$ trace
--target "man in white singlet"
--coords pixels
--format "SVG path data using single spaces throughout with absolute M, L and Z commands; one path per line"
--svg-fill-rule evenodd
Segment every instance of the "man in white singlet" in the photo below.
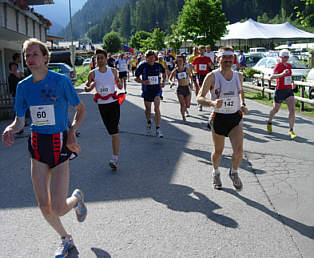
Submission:
M 120 141 L 119 133 L 120 105 L 118 101 L 117 91 L 116 93 L 115 85 L 120 89 L 122 89 L 122 85 L 119 81 L 117 70 L 114 68 L 107 66 L 107 54 L 104 50 L 100 49 L 96 49 L 95 54 L 97 62 L 97 68 L 91 71 L 88 76 L 88 81 L 86 84 L 85 91 L 88 92 L 96 88 L 96 93 L 94 97 L 94 101 L 98 104 L 99 111 L 101 115 L 103 122 L 106 127 L 108 132 L 112 137 L 112 147 L 113 153 L 112 158 L 109 162 L 109 166 L 116 171 L 118 164 L 118 157 Z
M 212 131 L 212 137 L 214 145 L 214 151 L 212 152 L 211 159 L 213 166 L 213 185 L 215 189 L 222 189 L 222 184 L 220 178 L 219 163 L 220 163 L 224 147 L 225 137 L 229 137 L 233 149 L 232 160 L 232 166 L 229 171 L 229 176 L 231 179 L 236 190 L 241 191 L 243 186 L 238 173 L 238 169 L 243 157 L 243 140 L 242 115 L 248 113 L 244 99 L 244 93 L 242 87 L 243 78 L 241 74 L 232 70 L 234 55 L 233 49 L 230 47 L 223 47 L 219 49 L 218 56 L 219 68 L 213 71 L 206 76 L 197 98 L 198 103 L 205 106 L 210 106 L 214 107 L 214 111 L 211 116 L 210 124 Z M 210 99 L 206 98 L 207 92 L 210 92 Z
M 119 57 L 115 64 L 117 69 L 118 69 L 119 73 L 119 75 L 120 83 L 123 84 L 124 89 L 126 93 L 126 89 L 127 83 L 126 81 L 128 77 L 128 61 L 125 57 L 123 53 L 122 52 L 119 56 Z

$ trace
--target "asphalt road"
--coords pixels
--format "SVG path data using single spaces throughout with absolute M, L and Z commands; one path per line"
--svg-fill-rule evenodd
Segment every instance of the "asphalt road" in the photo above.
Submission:
M 121 143 L 118 172 L 112 173 L 107 161 L 111 158 L 111 139 L 103 125 L 91 94 L 85 94 L 79 88 L 80 97 L 87 107 L 87 116 L 81 127 L 79 141 L 83 151 L 71 164 L 70 193 L 79 186 L 85 193 L 89 215 L 84 223 L 77 223 L 74 210 L 61 219 L 73 237 L 77 248 L 72 250 L 69 257 L 225 257 L 291 258 L 302 257 L 310 258 L 314 256 L 314 126 L 313 121 L 297 114 L 295 132 L 298 137 L 293 141 L 288 138 L 287 112 L 283 109 L 274 120 L 273 134 L 269 135 L 266 130 L 266 120 L 271 107 L 247 100 L 249 113 L 244 120 L 244 158 L 239 171 L 245 189 L 239 193 L 234 190 L 228 175 L 232 152 L 228 138 L 221 164 L 223 191 L 212 189 L 210 153 L 213 147 L 210 132 L 206 127 L 209 109 L 198 112 L 194 94 L 187 125 L 182 123 L 175 91 L 167 86 L 164 91 L 164 100 L 161 104 L 162 116 L 161 128 L 166 136 L 162 139 L 145 136 L 145 120 L 140 86 L 133 81 L 129 83 L 127 99 L 121 107 Z M 27 151 L 27 137 L 16 139 L 15 145 L 8 148 L 0 145 L 0 237 L 1 257 L 52 257 L 59 242 L 58 236 L 44 220 L 37 206 L 31 183 L 29 155 Z M 0 126 L 1 132 L 10 121 L 1 121 Z

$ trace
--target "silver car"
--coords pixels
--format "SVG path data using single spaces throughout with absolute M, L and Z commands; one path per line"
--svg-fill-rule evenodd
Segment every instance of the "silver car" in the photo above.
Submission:
M 76 79 L 75 74 L 73 68 L 68 65 L 64 63 L 49 63 L 48 65 L 48 69 L 65 75 L 68 77 L 72 80 L 72 84 L 74 85 L 77 80 L 77 77 Z

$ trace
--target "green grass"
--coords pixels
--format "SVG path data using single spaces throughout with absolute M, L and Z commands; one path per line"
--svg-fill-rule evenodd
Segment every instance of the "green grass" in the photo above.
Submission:
M 271 100 L 268 100 L 268 94 L 265 93 L 265 97 L 263 99 L 260 92 L 255 93 L 253 92 L 245 92 L 245 97 L 248 99 L 250 99 L 266 105 L 273 106 L 273 96 Z M 300 106 L 301 102 L 296 100 L 295 103 L 295 108 L 297 113 L 308 116 L 312 118 L 314 118 L 314 108 L 309 104 L 305 103 L 304 107 L 304 111 L 300 112 Z M 281 108 L 285 109 L 289 109 L 284 101 L 281 106 Z M 294 94 L 297 96 L 301 95 L 299 93 L 299 92 Z
M 81 85 L 81 84 L 86 82 L 88 77 L 88 74 L 90 70 L 89 66 L 78 66 L 74 69 L 76 69 L 77 81 L 75 84 L 75 86 L 77 86 Z

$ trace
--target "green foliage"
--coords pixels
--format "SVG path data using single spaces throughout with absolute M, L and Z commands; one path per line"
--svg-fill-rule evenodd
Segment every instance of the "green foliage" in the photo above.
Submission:
M 151 40 L 152 44 L 152 49 L 160 51 L 161 50 L 165 48 L 165 33 L 158 28 L 155 28 L 152 34 Z
M 132 48 L 138 49 L 142 48 L 142 42 L 148 38 L 151 38 L 151 33 L 141 30 L 142 31 L 137 31 L 131 38 L 129 44 Z
M 171 25 L 172 32 L 173 33 L 167 36 L 166 35 L 166 40 L 168 44 L 168 46 L 174 50 L 176 53 L 179 50 L 182 45 L 183 41 L 181 36 L 180 35 L 176 26 L 175 25 Z
M 207 44 L 214 45 L 216 40 L 218 40 L 222 37 L 226 30 L 226 26 L 227 24 L 224 13 L 221 12 L 222 5 L 220 0 L 187 0 L 179 17 L 178 18 L 178 32 L 182 35 L 184 40 L 190 39 L 196 44 Z
M 107 34 L 106 34 L 103 39 L 103 49 L 104 49 L 108 52 L 115 53 L 119 51 L 121 49 L 122 45 L 122 40 L 119 33 L 115 32 L 111 32 Z
M 247 68 L 243 70 L 243 76 L 246 78 L 253 78 L 253 75 L 256 74 L 260 74 L 261 72 L 253 68 Z

